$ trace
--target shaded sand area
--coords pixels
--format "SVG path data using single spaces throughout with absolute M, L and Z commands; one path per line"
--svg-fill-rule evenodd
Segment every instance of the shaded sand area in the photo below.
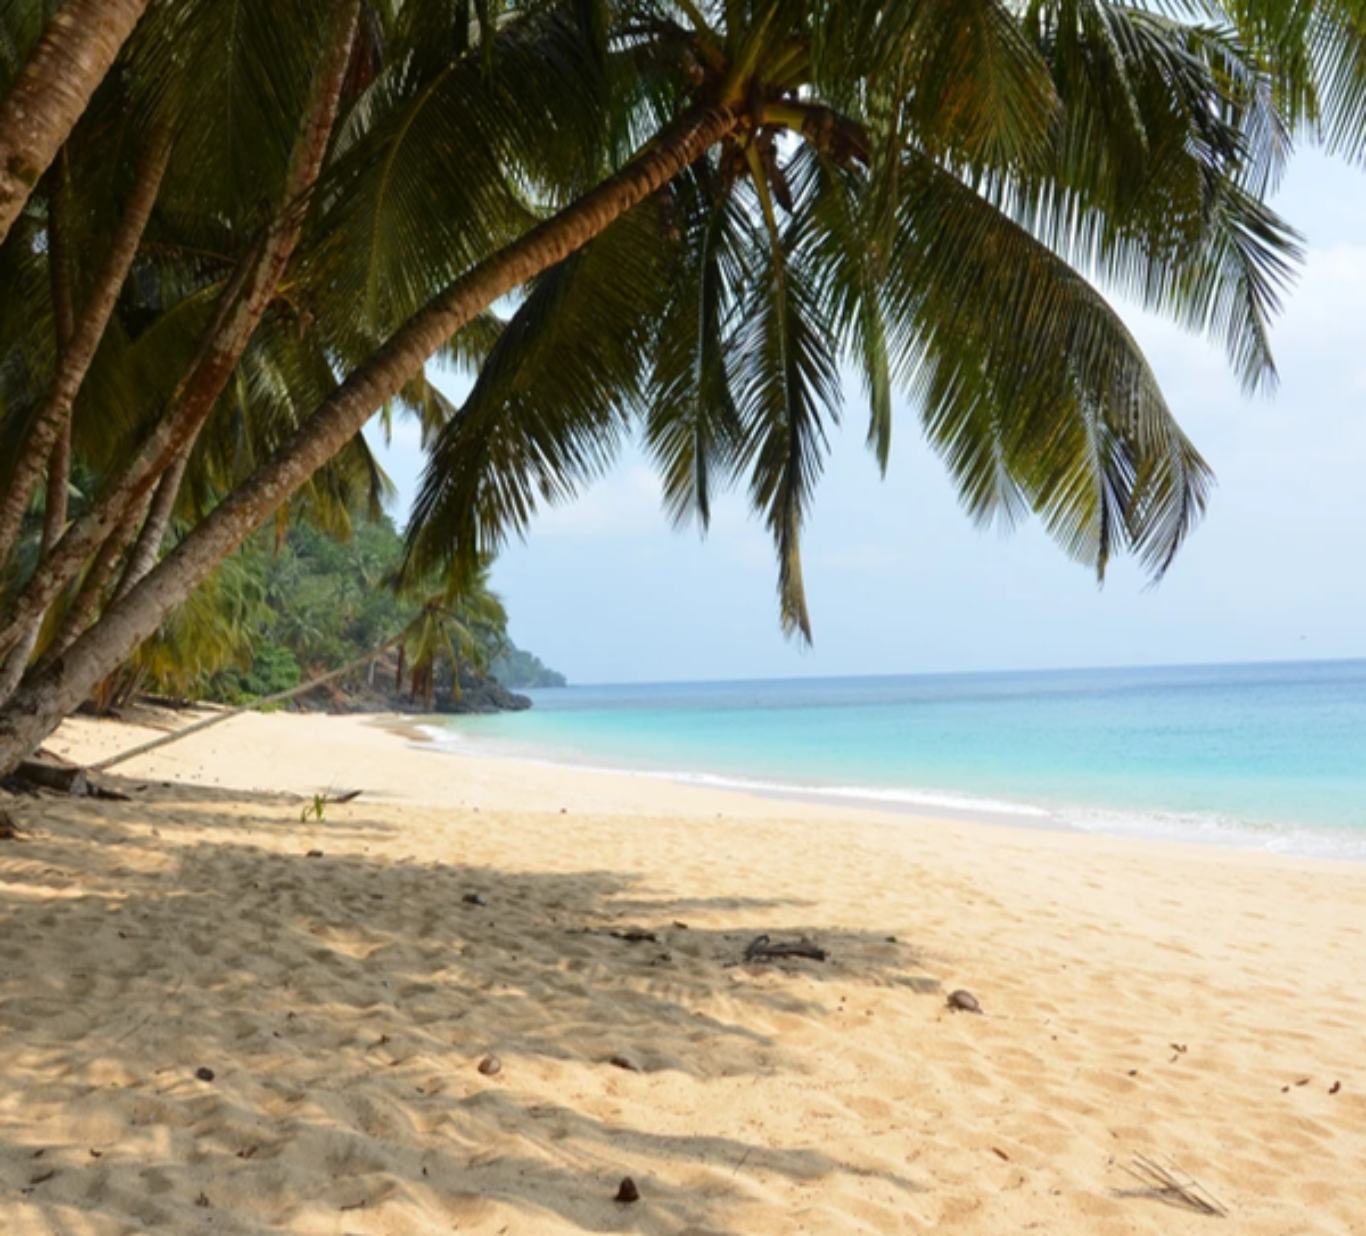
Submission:
M 895 816 L 713 792 L 633 778 L 441 755 L 356 718 L 247 716 L 127 765 L 106 779 L 133 801 L 18 800 L 21 838 L 0 843 L 0 1233 L 170 1232 L 367 1234 L 632 1232 L 698 1236 L 815 1233 L 1366 1233 L 1366 867 Z M 1229 1208 L 1222 1221 L 1149 1193 L 1123 1170 L 1137 1154 L 1174 1159 Z M 84 760 L 134 744 L 147 730 L 77 720 L 51 745 Z M 757 935 L 817 941 L 830 959 L 744 964 L 745 946 Z M 364 790 L 358 800 L 301 823 L 305 796 L 326 788 Z M 943 995 L 964 986 L 980 997 L 986 1017 L 948 1011 Z M 612 1199 L 629 1174 L 642 1198 L 629 1206 Z M 487 1077 L 476 1066 L 492 1052 L 503 1067 Z

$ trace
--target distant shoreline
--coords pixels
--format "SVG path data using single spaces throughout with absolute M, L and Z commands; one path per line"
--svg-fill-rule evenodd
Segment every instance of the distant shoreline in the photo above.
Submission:
M 1342 836 L 1305 827 L 1300 832 L 1267 834 L 1244 827 L 1202 828 L 1200 820 L 1151 820 L 1114 813 L 1086 827 L 1054 810 L 986 799 L 974 802 L 971 793 L 899 791 L 878 786 L 833 788 L 816 785 L 791 785 L 717 773 L 638 767 L 598 757 L 579 758 L 522 749 L 500 749 L 499 741 L 482 738 L 443 743 L 437 730 L 453 717 L 407 717 L 375 721 L 405 739 L 443 754 L 474 759 L 490 759 L 533 768 L 560 769 L 570 774 L 588 773 L 675 785 L 684 790 L 713 790 L 766 800 L 870 811 L 912 820 L 929 817 L 1038 832 L 1099 836 L 1236 852 L 1279 854 L 1359 865 L 1366 862 L 1366 846 L 1356 834 L 1345 830 Z

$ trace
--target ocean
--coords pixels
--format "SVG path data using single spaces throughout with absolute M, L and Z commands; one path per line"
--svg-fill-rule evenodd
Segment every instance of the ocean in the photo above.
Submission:
M 1030 825 L 1258 848 L 1303 855 L 1366 861 L 1366 661 L 1348 661 L 576 687 L 533 692 L 534 710 L 521 714 L 445 718 L 428 726 L 430 736 L 447 748 L 603 768 L 768 793 L 806 795 Z

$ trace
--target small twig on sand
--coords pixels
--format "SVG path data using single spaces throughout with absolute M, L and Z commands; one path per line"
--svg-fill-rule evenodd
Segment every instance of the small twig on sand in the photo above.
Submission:
M 1131 1165 L 1126 1165 L 1124 1170 L 1165 1200 L 1208 1215 L 1226 1218 L 1228 1211 L 1207 1189 L 1169 1161 L 1167 1165 L 1162 1165 L 1142 1155 L 1136 1155 Z
M 828 953 L 806 939 L 795 942 L 773 942 L 768 935 L 764 934 L 755 938 L 747 947 L 744 954 L 744 961 L 749 962 L 781 958 L 799 957 L 820 961 L 827 961 Z

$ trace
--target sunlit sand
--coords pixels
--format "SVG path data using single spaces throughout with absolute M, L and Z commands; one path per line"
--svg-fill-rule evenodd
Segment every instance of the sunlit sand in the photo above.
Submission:
M 1177 1164 L 1228 1209 L 1222 1229 L 1244 1236 L 1360 1232 L 1366 1209 L 1366 868 L 1267 855 L 943 821 L 736 795 L 635 778 L 440 754 L 358 718 L 247 716 L 123 766 L 103 779 L 132 800 L 18 800 L 19 839 L 0 842 L 0 1232 L 556 1233 L 624 1231 L 696 1236 L 922 1232 L 1207 1233 L 1218 1222 L 1146 1187 L 1127 1172 L 1137 1155 Z M 85 761 L 135 744 L 147 729 L 75 719 L 49 746 Z M 816 944 L 828 959 L 743 960 L 758 935 Z M 951 1011 L 945 995 L 961 987 L 976 995 L 985 1016 Z M 312 819 L 312 794 L 363 790 Z M 629 1175 L 640 1200 L 613 1200 Z

